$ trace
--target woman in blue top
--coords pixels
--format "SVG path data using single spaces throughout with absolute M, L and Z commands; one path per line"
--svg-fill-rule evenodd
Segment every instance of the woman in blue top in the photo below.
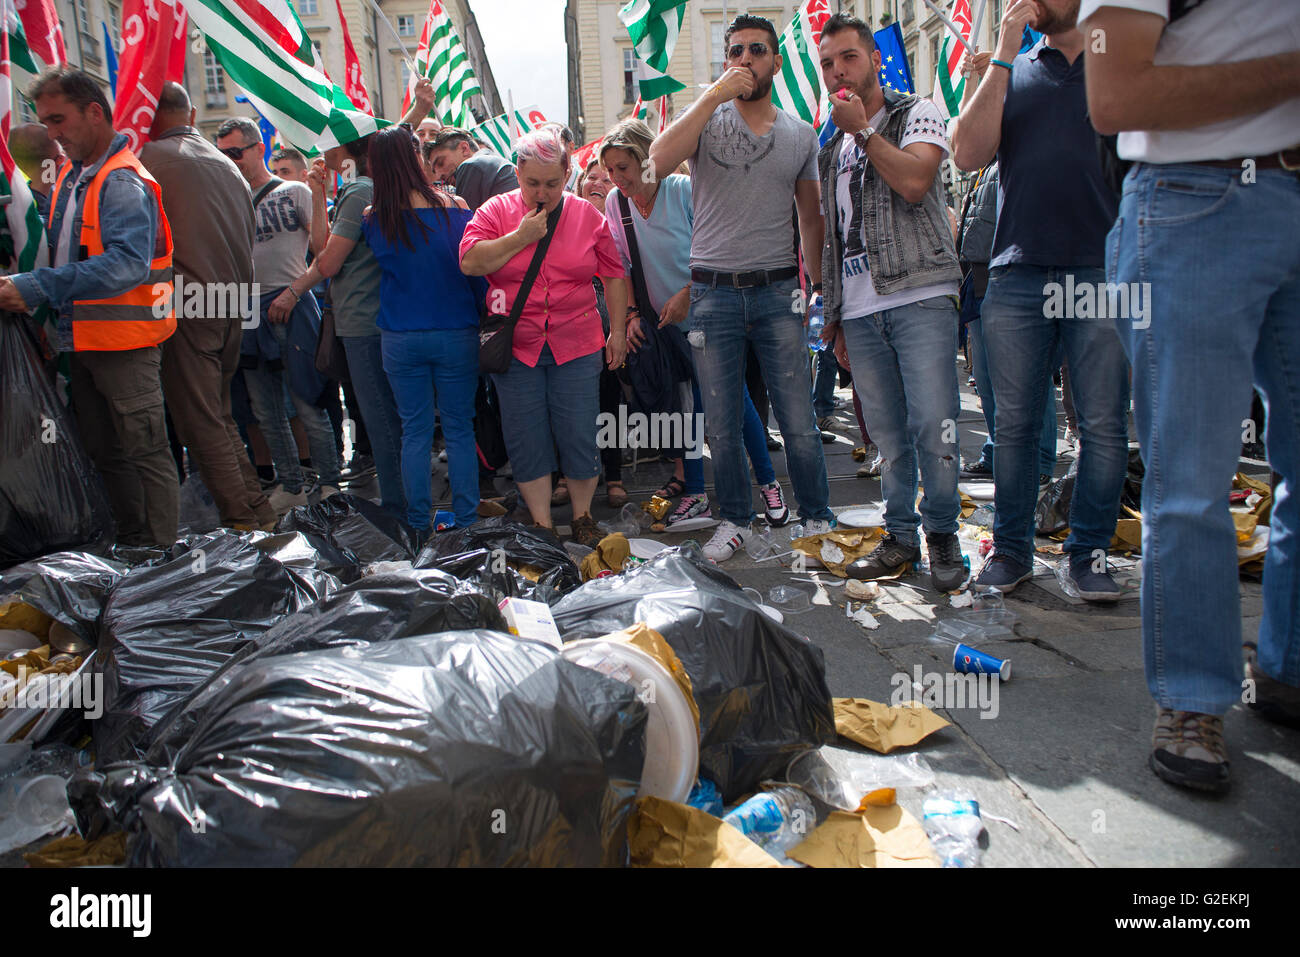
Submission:
M 463 201 L 426 182 L 415 154 L 416 141 L 410 132 L 398 125 L 373 134 L 368 161 L 374 182 L 373 203 L 364 216 L 363 234 L 382 270 L 378 324 L 381 331 L 383 364 L 402 420 L 401 472 L 408 508 L 407 523 L 420 532 L 429 530 L 432 505 L 430 460 L 435 428 L 435 412 L 441 419 L 457 526 L 464 527 L 478 519 L 478 469 L 473 422 L 478 370 L 478 312 L 486 293 L 486 282 L 460 272 L 458 246 L 471 214 Z

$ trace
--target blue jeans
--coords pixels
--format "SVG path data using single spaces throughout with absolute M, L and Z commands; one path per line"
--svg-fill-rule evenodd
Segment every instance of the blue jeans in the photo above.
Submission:
M 758 485 L 766 485 L 775 481 L 775 473 L 767 443 L 767 435 L 747 388 L 744 397 L 743 441 Z M 686 494 L 701 494 L 705 492 L 703 456 L 692 459 L 688 457 L 683 461 L 685 490 Z M 703 411 L 703 400 L 699 389 L 698 372 L 692 380 L 694 410 Z M 702 351 L 692 347 L 692 358 L 698 365 L 702 358 Z
M 277 476 L 287 493 L 295 494 L 303 489 L 303 477 L 296 444 L 289 423 L 285 395 L 289 396 L 307 435 L 313 467 L 318 472 L 322 485 L 336 485 L 339 477 L 339 458 L 327 413 L 288 388 L 283 370 L 271 370 L 265 359 L 259 358 L 257 367 L 244 369 L 244 377 L 252 410 L 271 453 Z M 282 355 L 287 351 L 288 323 L 270 323 L 269 327 L 281 345 Z
M 383 509 L 397 518 L 406 519 L 408 508 L 403 486 L 400 453 L 402 442 L 401 422 L 388 376 L 385 374 L 381 336 L 377 334 L 372 336 L 341 337 L 348 363 L 349 374 L 371 444 Z
M 988 436 L 982 447 L 980 460 L 992 467 L 995 442 L 995 415 L 996 403 L 989 375 L 987 359 L 980 320 L 976 319 L 967 325 L 973 374 L 975 379 Z M 1044 404 L 1043 430 L 1040 437 L 1039 473 L 1049 475 L 1054 472 L 1056 461 L 1057 414 L 1053 388 L 1048 386 L 1048 399 Z M 1060 366 L 1059 353 L 1054 368 Z
M 1147 686 L 1161 707 L 1220 715 L 1243 696 L 1237 540 L 1226 500 L 1252 405 L 1252 380 L 1264 397 L 1267 425 L 1264 435 L 1271 467 L 1278 473 L 1263 580 L 1264 611 L 1258 638 L 1258 667 L 1277 681 L 1300 686 L 1300 502 L 1297 498 L 1297 443 L 1300 439 L 1300 240 L 1300 184 L 1293 173 L 1263 170 L 1252 185 L 1241 183 L 1241 171 L 1192 165 L 1138 166 L 1128 173 L 1117 220 L 1107 240 L 1107 272 L 1115 283 L 1151 283 L 1146 322 L 1117 321 L 1132 362 L 1136 420 L 1144 459 L 1142 620 Z M 1079 390 L 1087 377 L 1071 361 L 1072 384 Z
M 479 501 L 478 468 L 474 427 L 478 342 L 476 327 L 452 330 L 382 331 L 382 359 L 401 420 L 401 477 L 407 503 L 406 523 L 418 530 L 430 527 L 432 506 L 431 463 L 436 417 L 440 417 L 445 440 L 456 525 L 463 528 L 476 522 Z
M 784 441 L 787 467 L 802 520 L 828 520 L 834 517 L 828 504 L 829 490 L 821 440 L 813 417 L 806 335 L 801 313 L 796 311 L 798 283 L 792 279 L 763 286 L 739 289 L 693 282 L 691 286 L 690 319 L 704 335 L 702 359 L 698 366 L 721 518 L 747 527 L 755 516 L 743 442 L 746 346 L 752 343 L 768 389 L 770 402 Z
M 922 522 L 927 533 L 948 534 L 957 532 L 960 503 L 958 488 L 959 445 L 956 425 L 960 410 L 956 373 L 957 313 L 953 299 L 944 295 L 842 322 L 852 370 L 867 427 L 882 456 L 881 476 L 887 532 L 904 543 L 918 545 L 917 525 Z M 925 492 L 918 517 L 916 505 L 918 465 Z
M 596 477 L 601 473 L 597 439 L 599 424 L 599 378 L 604 359 L 603 349 L 561 364 L 556 363 L 550 347 L 545 345 L 535 367 L 530 367 L 514 357 L 506 373 L 492 375 L 499 397 L 505 441 L 516 483 L 531 481 L 550 475 L 557 469 L 557 448 L 560 469 L 569 481 L 580 481 Z
M 1105 281 L 1101 268 L 1060 268 L 1016 264 L 992 269 L 980 319 L 996 407 L 994 475 L 995 487 L 994 550 L 1023 566 L 1032 565 L 1042 423 L 1054 365 L 1062 351 L 1069 365 L 1080 434 L 1078 469 L 1070 511 L 1070 534 L 1063 547 L 1069 555 L 1107 550 L 1115 532 L 1120 497 L 1127 470 L 1128 440 L 1129 368 L 1112 318 L 1055 318 L 1049 295 L 1053 282 L 1075 290 Z M 1076 312 L 1071 300 L 1066 317 Z
M 812 399 L 815 418 L 821 418 L 834 413 L 834 392 L 839 370 L 838 364 L 831 349 L 827 348 L 815 353 L 814 361 L 815 367 Z

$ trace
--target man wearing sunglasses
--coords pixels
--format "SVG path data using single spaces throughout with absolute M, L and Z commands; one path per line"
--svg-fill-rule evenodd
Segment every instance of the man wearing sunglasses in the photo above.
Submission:
M 786 449 L 787 469 L 803 523 L 811 535 L 829 530 L 833 521 L 820 434 L 815 425 L 792 207 L 797 209 L 799 234 L 809 275 L 821 277 L 822 224 L 816 160 L 818 144 L 813 128 L 772 105 L 772 79 L 781 66 L 774 26 L 765 18 L 743 15 L 731 22 L 724 37 L 728 69 L 653 143 L 645 175 L 668 176 L 685 160 L 690 160 L 693 180 L 690 316 L 705 339 L 704 360 L 699 370 L 722 523 L 703 553 L 714 562 L 724 561 L 747 541 L 754 512 L 745 451 L 741 440 L 746 349 L 751 341 L 761 366 Z
M 264 147 L 257 124 L 245 117 L 227 119 L 217 130 L 216 146 L 237 165 L 252 191 L 255 216 L 254 276 L 261 293 L 260 325 L 245 331 L 241 362 L 253 410 L 270 449 L 280 484 L 267 496 L 278 515 L 307 502 L 308 488 L 285 410 L 284 387 L 287 379 L 290 395 L 309 442 L 312 466 L 319 473 L 322 495 L 333 494 L 339 475 L 338 453 L 327 413 L 316 405 L 323 384 L 316 377 L 314 364 L 300 365 L 288 342 L 301 338 L 308 355 L 313 355 L 320 324 L 320 310 L 313 295 L 299 296 L 288 319 L 270 314 L 269 305 L 307 270 L 306 255 L 310 247 L 314 256 L 321 251 L 311 242 L 312 196 L 307 184 L 272 177 L 264 161 Z

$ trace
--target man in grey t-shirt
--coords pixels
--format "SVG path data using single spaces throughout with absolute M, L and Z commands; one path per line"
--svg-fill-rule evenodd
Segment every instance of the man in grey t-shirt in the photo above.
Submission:
M 463 197 L 471 210 L 475 210 L 493 196 L 517 189 L 519 185 L 513 165 L 498 155 L 479 148 L 468 132 L 454 128 L 445 128 L 423 146 L 423 156 L 426 167 L 438 181 L 454 185 L 457 195 Z
M 816 161 L 818 142 L 813 128 L 775 107 L 771 101 L 772 78 L 782 65 L 774 26 L 765 18 L 740 15 L 729 25 L 723 40 L 728 70 L 653 143 L 650 156 L 654 176 L 668 176 L 684 159 L 692 161 L 694 224 L 691 254 L 691 320 L 705 338 L 704 358 L 698 369 L 722 522 L 703 553 L 714 562 L 723 562 L 746 543 L 754 513 L 742 436 L 745 356 L 750 341 L 760 362 L 786 449 L 787 467 L 802 521 L 810 534 L 827 531 L 833 525 L 821 439 L 813 415 L 803 292 L 800 287 L 792 210 L 797 210 L 800 239 L 809 276 L 820 277 L 823 228 Z

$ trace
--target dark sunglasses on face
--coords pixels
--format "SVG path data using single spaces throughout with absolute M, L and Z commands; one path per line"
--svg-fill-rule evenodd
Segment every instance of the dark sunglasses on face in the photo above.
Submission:
M 261 148 L 261 144 L 253 144 L 240 147 L 232 147 L 220 148 L 220 152 L 234 160 L 239 160 L 246 151 L 256 148 Z
M 768 45 L 763 42 L 753 42 L 748 45 L 749 52 L 756 57 L 761 57 L 767 54 L 769 50 Z M 733 44 L 728 49 L 728 59 L 737 59 L 742 56 L 746 48 L 744 44 Z

